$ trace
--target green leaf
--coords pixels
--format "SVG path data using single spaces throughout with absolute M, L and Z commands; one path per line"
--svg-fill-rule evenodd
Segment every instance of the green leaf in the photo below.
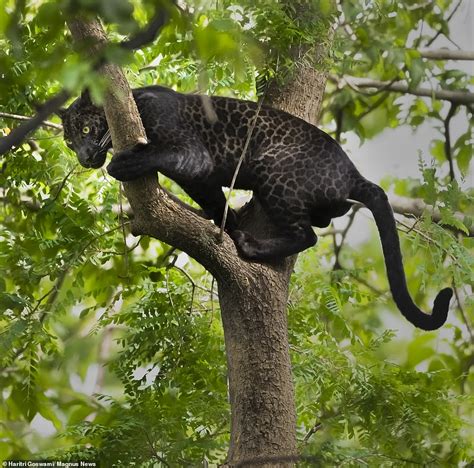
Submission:
M 473 154 L 473 150 L 472 146 L 467 145 L 462 147 L 455 153 L 455 157 L 458 167 L 462 174 L 467 175 L 469 170 L 470 164 Z
M 360 120 L 360 124 L 364 127 L 364 138 L 371 138 L 381 132 L 387 126 L 389 118 L 386 110 L 382 107 L 378 107 L 371 112 Z
M 435 354 L 433 347 L 428 346 L 434 339 L 433 335 L 429 334 L 425 334 L 419 336 L 412 340 L 408 346 L 407 353 L 407 364 L 410 368 L 414 368 L 420 363 L 424 361 L 429 358 Z
M 70 65 L 63 69 L 61 77 L 61 80 L 65 88 L 70 91 L 76 91 L 81 88 L 81 84 L 90 69 L 90 65 L 86 62 L 81 63 L 75 63 Z
M 401 48 L 393 47 L 391 47 L 387 52 L 387 63 L 391 65 L 399 65 L 400 63 L 404 63 L 405 59 L 405 50 Z
M 446 161 L 445 148 L 444 149 L 445 142 L 442 140 L 433 140 L 431 143 L 430 152 L 436 159 L 437 161 L 442 162 Z
M 43 27 L 47 28 L 53 26 L 58 27 L 64 23 L 61 12 L 61 8 L 59 8 L 57 3 L 52 2 L 48 2 L 41 5 L 36 15 L 35 20 Z
M 10 397 L 18 409 L 28 422 L 32 421 L 38 411 L 37 404 L 37 397 L 36 392 L 30 388 L 22 384 L 21 385 L 17 385 L 13 388 L 12 393 Z
M 84 404 L 77 407 L 72 411 L 69 417 L 68 424 L 71 425 L 78 424 L 85 420 L 94 410 L 95 409 L 91 407 Z
M 52 422 L 55 428 L 59 431 L 63 426 L 61 421 L 51 406 L 51 401 L 42 394 L 38 395 L 37 404 L 37 411 L 46 419 Z
M 409 77 L 409 87 L 412 89 L 417 87 L 423 78 L 425 73 L 425 66 L 423 60 L 420 58 L 414 58 L 408 67 Z
M 11 294 L 3 292 L 0 292 L 0 310 L 5 310 L 9 309 L 16 310 L 21 310 L 28 305 L 21 297 L 15 294 Z M 5 284 L 3 281 L 3 287 L 0 289 L 4 289 Z
M 462 220 L 455 216 L 451 209 L 442 207 L 440 208 L 441 216 L 441 223 L 447 225 L 452 226 L 462 231 L 467 235 L 469 235 L 469 229 L 465 225 Z

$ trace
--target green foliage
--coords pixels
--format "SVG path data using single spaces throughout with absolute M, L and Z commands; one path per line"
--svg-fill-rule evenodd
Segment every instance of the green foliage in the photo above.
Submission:
M 327 272 L 321 272 L 321 259 L 311 254 L 306 254 L 294 286 L 297 290 L 296 305 L 290 309 L 290 329 L 297 394 L 301 450 L 309 455 L 317 454 L 330 466 L 368 464 L 372 466 L 394 466 L 429 463 L 437 466 L 445 464 L 454 466 L 469 458 L 470 444 L 459 438 L 459 432 L 466 422 L 452 409 L 465 407 L 469 399 L 452 393 L 446 386 L 446 380 L 459 381 L 463 376 L 463 371 L 454 364 L 458 341 L 448 353 L 437 353 L 432 346 L 435 337 L 431 334 L 416 334 L 407 347 L 406 359 L 401 359 L 399 345 L 393 350 L 396 333 L 390 330 L 380 333 L 379 327 L 368 327 L 366 322 L 374 324 L 368 316 L 363 320 L 351 320 L 351 316 L 367 315 L 367 302 L 377 300 L 350 280 L 350 272 L 337 272 L 332 275 L 331 287 L 327 282 Z M 429 364 L 425 372 L 412 371 L 422 363 Z M 326 297 L 329 287 L 331 300 L 320 300 L 321 295 Z
M 224 346 L 214 282 L 198 264 L 156 240 L 132 238 L 125 215 L 119 214 L 122 197 L 117 186 L 104 172 L 81 170 L 56 129 L 43 127 L 1 161 L 0 180 L 0 389 L 0 452 L 3 457 L 100 460 L 108 466 L 200 466 L 206 459 L 213 465 L 224 460 L 229 429 Z M 472 460 L 472 355 L 473 266 L 472 240 L 464 235 L 472 230 L 473 188 L 466 188 L 472 156 L 472 125 L 463 106 L 453 110 L 465 126 L 451 143 L 451 156 L 458 180 L 445 176 L 447 163 L 445 124 L 447 106 L 435 99 L 407 98 L 382 90 L 376 93 L 328 84 L 323 123 L 333 130 L 332 122 L 342 115 L 340 132 L 355 132 L 363 142 L 388 128 L 428 124 L 440 130 L 431 147 L 432 165 L 420 164 L 420 179 L 387 179 L 384 186 L 402 196 L 420 198 L 440 212 L 441 222 L 433 223 L 430 208 L 415 222 L 404 220 L 399 224 L 409 286 L 416 302 L 426 309 L 441 285 L 454 284 L 458 297 L 450 323 L 440 333 L 414 333 L 395 310 L 387 288 L 383 259 L 375 236 L 359 245 L 343 245 L 336 270 L 332 237 L 322 235 L 317 249 L 301 255 L 290 293 L 290 335 L 297 396 L 298 430 L 302 453 L 319 456 L 328 466 L 409 466 L 416 464 L 453 467 Z M 201 90 L 240 97 L 256 97 L 257 81 L 269 77 L 288 83 L 298 66 L 316 65 L 338 76 L 346 74 L 389 81 L 405 78 L 412 89 L 434 80 L 442 89 L 465 90 L 470 79 L 462 71 L 446 67 L 445 62 L 423 60 L 419 52 L 436 30 L 449 35 L 447 14 L 455 5 L 449 0 L 437 0 L 433 3 L 350 0 L 341 2 L 342 13 L 328 0 L 289 4 L 274 0 L 230 2 L 188 1 L 188 15 L 175 15 L 154 43 L 128 56 L 110 47 L 106 56 L 125 66 L 133 86 L 161 83 L 183 91 Z M 24 116 L 62 87 L 78 92 L 87 85 L 98 101 L 105 85 L 80 54 L 72 50 L 64 23 L 73 13 L 101 14 L 115 41 L 145 25 L 154 12 L 154 2 L 74 0 L 22 2 L 0 1 L 0 22 L 0 111 Z M 329 46 L 328 25 L 339 21 L 329 59 L 315 62 L 314 43 Z M 0 134 L 8 134 L 18 121 L 0 116 Z M 307 53 L 297 57 L 294 50 L 301 46 Z
M 114 465 L 135 463 L 147 466 L 163 459 L 173 466 L 192 464 L 206 455 L 212 460 L 223 455 L 222 448 L 225 443 L 226 426 L 229 415 L 226 400 L 225 358 L 222 346 L 222 336 L 216 324 L 218 318 L 192 308 L 189 303 L 190 289 L 179 272 L 163 270 L 162 281 L 150 281 L 148 269 L 143 270 L 143 280 L 140 286 L 125 287 L 120 293 L 120 299 L 123 303 L 120 312 L 104 312 L 99 322 L 101 327 L 124 327 L 128 332 L 117 339 L 122 351 L 110 364 L 110 369 L 119 377 L 127 398 L 121 403 L 113 401 L 106 395 L 97 395 L 98 402 L 111 404 L 91 421 L 79 421 L 73 424 L 63 436 L 83 447 L 90 445 L 96 449 L 90 458 Z M 77 453 L 68 451 L 66 459 Z
M 343 17 L 339 18 L 343 25 L 336 30 L 334 54 L 335 68 L 339 74 L 345 74 L 391 82 L 406 80 L 410 88 L 429 87 L 429 83 L 436 82 L 439 89 L 456 90 L 467 90 L 471 77 L 461 70 L 452 68 L 450 62 L 422 59 L 417 48 L 424 48 L 434 34 L 433 30 L 450 34 L 446 18 L 456 3 L 449 0 L 430 3 L 380 1 L 370 2 L 351 0 L 341 2 Z M 334 87 L 332 93 L 329 87 L 326 97 L 330 112 L 324 114 L 324 120 L 327 124 L 342 111 L 342 131 L 354 131 L 362 140 L 375 136 L 387 127 L 395 127 L 406 121 L 415 129 L 428 120 L 434 126 L 445 119 L 447 106 L 436 100 L 412 99 L 409 108 L 402 106 L 403 96 L 387 92 L 383 89 L 365 91 L 346 87 L 342 91 Z M 473 152 L 465 149 L 458 165 L 465 175 L 465 162 Z M 461 108 L 457 111 L 462 114 L 467 125 L 471 125 L 468 108 Z M 466 138 L 472 135 L 472 126 L 468 126 Z M 457 161 L 459 154 L 453 157 Z

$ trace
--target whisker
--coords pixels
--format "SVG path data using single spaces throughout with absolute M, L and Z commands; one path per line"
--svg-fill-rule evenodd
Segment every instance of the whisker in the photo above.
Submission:
M 111 140 L 110 134 L 110 130 L 108 129 L 100 141 L 99 144 L 100 147 L 103 148 L 108 145 L 108 144 Z
M 107 130 L 103 136 L 100 141 L 100 144 L 102 144 L 109 138 L 110 134 L 110 130 L 108 128 Z

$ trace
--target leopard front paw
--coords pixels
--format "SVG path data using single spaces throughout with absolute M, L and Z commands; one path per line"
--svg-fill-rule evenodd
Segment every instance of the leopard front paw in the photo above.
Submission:
M 109 175 L 118 180 L 122 182 L 129 181 L 140 177 L 140 174 L 136 174 L 136 172 L 132 166 L 128 164 L 123 160 L 116 160 L 113 158 L 106 168 Z
M 153 160 L 150 154 L 144 152 L 148 146 L 147 144 L 138 144 L 131 148 L 120 152 L 115 155 L 107 167 L 107 172 L 116 179 L 123 182 L 134 180 L 156 171 L 152 167 Z

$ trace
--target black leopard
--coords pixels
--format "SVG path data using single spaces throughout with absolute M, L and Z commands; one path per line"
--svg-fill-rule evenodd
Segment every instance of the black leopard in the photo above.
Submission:
M 280 233 L 276 238 L 258 239 L 237 228 L 236 214 L 231 211 L 225 228 L 234 241 L 240 255 L 245 259 L 264 262 L 296 254 L 315 244 L 317 238 L 311 226 L 327 227 L 333 218 L 344 215 L 351 207 L 351 200 L 360 201 L 372 211 L 380 235 L 390 287 L 394 300 L 403 315 L 417 327 L 427 330 L 437 329 L 446 321 L 452 290 L 448 288 L 442 290 L 435 299 L 432 315 L 425 314 L 413 303 L 407 288 L 395 220 L 385 192 L 380 187 L 362 177 L 337 142 L 317 127 L 285 112 L 264 106 L 257 112 L 257 103 L 222 97 L 210 97 L 206 106 L 202 96 L 181 94 L 160 86 L 150 86 L 132 91 L 150 142 L 114 155 L 107 169 L 110 175 L 121 181 L 129 181 L 151 173 L 159 172 L 177 182 L 202 208 L 207 215 L 220 225 L 225 204 L 222 187 L 230 184 L 254 119 L 255 126 L 234 187 L 251 190 Z M 67 109 L 59 112 L 64 124 L 65 141 L 75 151 L 81 164 L 86 167 L 99 168 L 104 164 L 111 141 L 103 109 L 94 106 L 86 92 Z

